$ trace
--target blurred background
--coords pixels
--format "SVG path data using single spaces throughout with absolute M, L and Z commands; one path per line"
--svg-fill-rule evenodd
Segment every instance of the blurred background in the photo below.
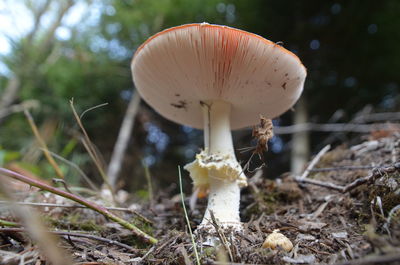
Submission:
M 185 23 L 206 22 L 231 26 L 255 33 L 275 42 L 281 41 L 283 46 L 299 56 L 309 71 L 302 98 L 292 110 L 274 120 L 277 131 L 269 146 L 263 177 L 275 178 L 286 172 L 299 173 L 311 156 L 327 144 L 338 145 L 369 136 L 354 130 L 344 130 L 341 126 L 346 123 L 365 125 L 399 119 L 400 103 L 399 91 L 400 79 L 400 0 L 375 1 L 369 0 L 336 1 L 304 0 L 109 0 L 0 0 L 0 165 L 20 169 L 45 178 L 55 177 L 54 171 L 45 158 L 22 111 L 28 108 L 50 150 L 82 169 L 96 183 L 102 183 L 101 178 L 81 142 L 82 135 L 72 113 L 69 100 L 73 98 L 78 114 L 102 103 L 108 103 L 85 113 L 82 122 L 101 156 L 104 169 L 110 174 L 115 186 L 131 191 L 139 191 L 145 187 L 145 171 L 149 170 L 154 187 L 163 188 L 177 180 L 177 167 L 193 160 L 195 154 L 203 146 L 202 131 L 178 125 L 164 119 L 136 97 L 130 71 L 130 61 L 137 47 L 150 36 L 163 29 Z M 250 128 L 234 132 L 235 147 L 241 148 L 255 145 Z M 67 163 L 58 161 L 68 183 L 82 184 L 79 172 Z M 296 130 L 288 125 L 306 123 L 335 125 L 330 129 Z M 118 137 L 124 119 L 129 138 Z M 251 153 L 237 153 L 238 159 L 246 163 Z M 115 149 L 117 139 L 126 139 L 121 148 Z M 255 167 L 262 162 L 254 160 L 251 167 Z M 186 184 L 190 186 L 190 180 L 184 172 Z M 111 159 L 114 165 L 113 169 L 109 167 Z

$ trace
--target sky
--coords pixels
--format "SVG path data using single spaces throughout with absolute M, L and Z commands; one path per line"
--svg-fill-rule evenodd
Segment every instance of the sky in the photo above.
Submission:
M 34 21 L 31 11 L 28 10 L 24 2 L 29 2 L 29 1 L 19 0 L 0 0 L 0 56 L 8 54 L 11 50 L 11 44 L 10 40 L 17 40 L 27 34 L 32 30 Z M 85 0 L 80 0 L 71 8 L 65 16 L 60 27 L 56 31 L 56 38 L 63 40 L 68 40 L 71 35 L 70 28 L 76 26 L 84 20 L 88 24 L 92 25 L 98 22 L 102 6 L 101 1 L 93 1 L 89 6 Z M 49 10 L 42 18 L 40 24 L 41 28 L 46 28 L 53 22 L 56 9 L 62 1 L 52 1 Z M 6 74 L 8 71 L 7 67 L 0 61 L 0 74 Z M 44 1 L 42 0 L 30 1 L 37 5 L 41 5 Z
M 27 33 L 32 27 L 33 22 L 32 17 L 28 11 L 20 1 L 9 1 L 5 0 L 0 2 L 0 54 L 3 55 L 8 53 L 11 49 L 11 45 L 9 42 L 9 38 L 15 39 L 19 38 Z
M 11 50 L 12 40 L 16 41 L 25 36 L 32 30 L 34 21 L 31 11 L 27 8 L 25 3 L 29 1 L 19 0 L 0 0 L 0 56 L 9 54 Z M 80 27 L 83 20 L 87 23 L 92 24 L 97 23 L 100 17 L 101 7 L 102 6 L 101 1 L 94 1 L 89 6 L 85 0 L 79 0 L 68 12 L 62 21 L 61 25 L 55 32 L 57 40 L 67 40 L 70 38 L 71 34 L 70 28 L 79 25 Z M 50 26 L 55 17 L 55 12 L 58 6 L 63 1 L 52 1 L 48 10 L 42 18 L 40 22 L 40 27 L 43 28 Z M 10 73 L 7 67 L 0 60 L 0 74 L 5 75 L 9 75 Z M 39 5 L 43 4 L 43 0 L 30 1 L 38 6 Z

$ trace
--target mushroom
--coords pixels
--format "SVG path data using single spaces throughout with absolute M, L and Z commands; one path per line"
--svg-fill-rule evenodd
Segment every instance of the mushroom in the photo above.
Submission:
M 160 114 L 166 118 L 180 124 L 204 130 L 204 148 L 196 157 L 195 161 L 186 165 L 185 169 L 189 171 L 195 187 L 202 192 L 209 192 L 208 205 L 202 222 L 198 228 L 210 228 L 211 211 L 223 228 L 232 227 L 239 231 L 241 227 L 239 214 L 240 188 L 246 185 L 246 177 L 241 166 L 235 156 L 231 133 L 231 129 L 237 129 L 256 124 L 260 113 L 269 118 L 276 117 L 292 107 L 301 94 L 307 71 L 297 56 L 279 45 L 260 36 L 230 27 L 202 23 L 200 24 L 188 24 L 167 29 L 152 36 L 137 49 L 132 61 L 131 68 L 135 85 L 142 98 Z
M 287 252 L 290 252 L 293 248 L 293 244 L 286 236 L 281 233 L 280 234 L 278 229 L 272 231 L 272 233 L 268 235 L 264 242 L 262 246 L 264 248 L 278 249 L 282 249 Z

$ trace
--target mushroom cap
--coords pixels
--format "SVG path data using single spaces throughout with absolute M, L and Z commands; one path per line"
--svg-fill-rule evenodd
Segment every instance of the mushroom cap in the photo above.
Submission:
M 202 23 L 200 24 L 188 24 L 167 29 L 152 36 L 137 49 L 132 61 L 131 68 L 135 85 L 144 100 L 159 113 L 168 119 L 181 124 L 201 129 L 203 128 L 203 114 L 200 102 L 210 102 L 214 100 L 220 100 L 231 103 L 231 129 L 237 129 L 256 124 L 260 113 L 269 118 L 273 118 L 281 114 L 293 106 L 302 92 L 307 70 L 296 55 L 277 44 L 257 35 L 233 28 L 224 26 Z

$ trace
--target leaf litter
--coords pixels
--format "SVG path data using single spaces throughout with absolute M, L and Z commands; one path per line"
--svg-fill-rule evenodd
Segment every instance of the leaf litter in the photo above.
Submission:
M 349 148 L 345 144 L 325 153 L 309 172 L 307 179 L 343 186 L 365 177 L 382 167 L 394 167 L 394 171 L 382 172 L 376 177 L 346 192 L 299 181 L 293 176 L 286 174 L 273 181 L 259 176 L 251 178 L 249 186 L 242 191 L 241 214 L 244 229 L 242 233 L 233 235 L 226 232 L 224 246 L 208 246 L 197 243 L 201 264 L 398 264 L 400 260 L 400 177 L 398 165 L 400 154 L 400 133 L 394 133 L 386 137 L 368 140 Z M 138 215 L 128 211 L 118 211 L 119 216 L 131 221 L 159 240 L 157 244 L 152 246 L 139 241 L 128 230 L 116 225 L 105 218 L 86 209 L 78 208 L 36 207 L 43 217 L 49 230 L 72 232 L 60 235 L 59 247 L 65 248 L 77 264 L 196 264 L 193 247 L 183 212 L 179 194 L 176 193 L 177 187 L 173 186 L 159 191 L 152 204 L 148 203 L 130 205 Z M 25 233 L 13 230 L 3 225 L 0 231 L 0 264 L 48 264 L 37 245 Z M 17 198 L 21 202 L 51 203 L 73 205 L 68 201 L 49 193 L 32 190 L 32 192 L 20 192 Z M 277 229 L 293 243 L 293 250 L 286 252 L 278 248 L 274 250 L 262 247 L 265 238 Z M 195 210 L 188 213 L 191 227 L 194 231 L 201 220 L 202 213 L 206 206 L 206 199 L 200 199 Z M 15 222 L 19 221 L 5 205 L 1 205 L 0 219 Z M 89 234 L 97 237 L 74 237 L 73 233 Z M 126 248 L 113 242 L 118 242 L 131 247 Z M 201 241 L 201 235 L 197 235 L 197 241 Z

